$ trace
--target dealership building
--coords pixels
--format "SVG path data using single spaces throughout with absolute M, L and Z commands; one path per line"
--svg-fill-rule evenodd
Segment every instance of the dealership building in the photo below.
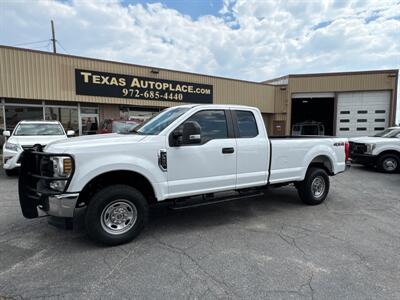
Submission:
M 12 130 L 19 120 L 59 120 L 65 128 L 74 130 L 80 135 L 92 133 L 106 119 L 128 119 L 142 122 L 161 110 L 172 106 L 191 103 L 208 104 L 237 104 L 259 107 L 270 134 L 275 135 L 290 135 L 293 128 L 301 124 L 322 124 L 325 134 L 349 137 L 374 134 L 395 123 L 397 94 L 398 70 L 388 70 L 353 72 L 289 75 L 261 82 L 254 82 L 117 62 L 30 50 L 5 46 L 0 46 L 0 130 Z

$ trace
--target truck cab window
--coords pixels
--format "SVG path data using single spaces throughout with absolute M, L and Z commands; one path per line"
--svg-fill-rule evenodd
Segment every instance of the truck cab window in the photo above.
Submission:
M 239 110 L 233 112 L 237 115 L 236 116 L 238 126 L 239 134 L 238 138 L 252 138 L 257 136 L 258 134 L 258 130 L 256 121 L 254 116 L 252 112 L 248 111 L 237 111 Z
M 211 140 L 216 139 L 223 139 L 228 138 L 227 122 L 224 110 L 205 110 L 196 113 L 187 119 L 185 122 L 191 121 L 195 121 L 200 125 L 201 129 L 201 145 Z M 180 127 L 180 131 L 183 125 L 183 123 Z

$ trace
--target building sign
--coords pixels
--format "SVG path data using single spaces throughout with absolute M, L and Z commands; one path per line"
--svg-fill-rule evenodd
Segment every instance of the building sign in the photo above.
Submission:
M 79 69 L 75 69 L 76 93 L 78 95 L 110 97 L 166 101 L 197 103 L 213 103 L 213 86 L 209 85 L 152 78 L 143 77 L 84 70 Z

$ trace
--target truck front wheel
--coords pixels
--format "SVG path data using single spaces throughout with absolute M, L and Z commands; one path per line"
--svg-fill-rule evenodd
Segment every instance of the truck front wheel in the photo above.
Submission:
M 399 167 L 400 163 L 400 159 L 397 155 L 390 153 L 386 154 L 384 154 L 378 157 L 377 163 L 377 167 L 381 172 L 390 173 L 394 173 Z
M 92 198 L 89 203 L 85 219 L 86 229 L 89 237 L 98 242 L 108 245 L 116 245 L 126 243 L 134 239 L 142 230 L 147 222 L 148 214 L 148 204 L 144 196 L 136 189 L 130 186 L 124 185 L 112 185 L 98 191 Z
M 8 177 L 14 176 L 18 174 L 18 170 L 14 169 L 5 169 L 5 172 Z
M 329 178 L 328 174 L 323 169 L 319 168 L 312 167 L 308 169 L 304 180 L 296 185 L 297 187 L 299 196 L 303 202 L 309 205 L 318 205 L 324 201 L 328 194 L 330 185 Z

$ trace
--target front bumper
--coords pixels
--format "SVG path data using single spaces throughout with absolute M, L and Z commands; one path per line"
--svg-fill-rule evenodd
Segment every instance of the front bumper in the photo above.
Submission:
M 354 154 L 354 153 L 350 155 L 352 162 L 357 163 L 369 165 L 374 165 L 376 162 L 376 157 L 375 155 L 367 154 Z
M 64 194 L 48 196 L 47 201 L 47 206 L 48 210 L 44 212 L 51 216 L 62 217 L 73 217 L 77 202 L 79 197 L 79 193 L 71 193 L 69 194 Z M 40 207 L 39 209 L 43 211 Z
M 35 218 L 39 216 L 39 212 L 41 211 L 48 215 L 59 217 L 73 217 L 77 201 L 79 197 L 79 193 L 66 193 L 70 178 L 55 177 L 52 172 L 53 167 L 50 161 L 50 156 L 55 156 L 60 154 L 53 154 L 36 151 L 24 151 L 21 156 L 21 167 L 18 186 L 19 190 L 19 199 L 22 212 L 25 218 Z M 67 180 L 66 186 L 63 193 L 50 188 L 50 182 L 59 180 Z

